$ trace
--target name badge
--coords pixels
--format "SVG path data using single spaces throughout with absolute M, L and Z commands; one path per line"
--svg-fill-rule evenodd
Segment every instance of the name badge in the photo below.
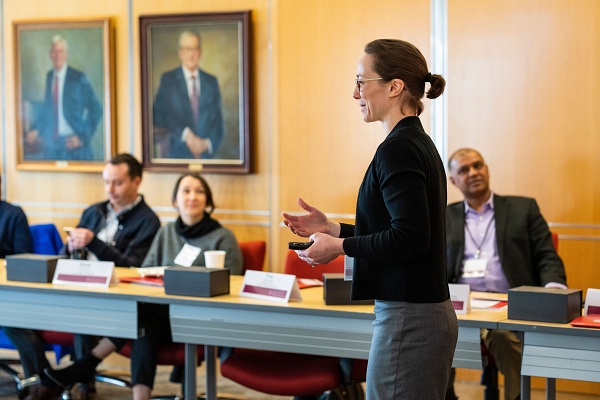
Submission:
M 186 242 L 174 260 L 174 263 L 181 266 L 188 267 L 192 266 L 194 262 L 200 253 L 201 252 L 201 248 L 190 245 Z
M 344 260 L 344 281 L 352 281 L 353 277 L 353 272 L 355 260 L 353 257 L 348 257 L 350 256 L 345 255 Z
M 111 283 L 116 284 L 118 280 L 114 271 L 114 263 L 112 262 L 64 259 L 59 259 L 56 268 L 52 283 L 57 284 L 82 286 L 107 288 Z
M 477 259 L 470 259 L 465 261 L 463 265 L 463 278 L 481 278 L 485 276 L 487 271 L 487 264 L 488 260 L 485 258 L 481 258 Z
M 291 300 L 301 301 L 302 299 L 295 275 L 275 273 L 251 270 L 247 270 L 244 276 L 243 284 L 240 290 L 240 296 L 285 303 Z

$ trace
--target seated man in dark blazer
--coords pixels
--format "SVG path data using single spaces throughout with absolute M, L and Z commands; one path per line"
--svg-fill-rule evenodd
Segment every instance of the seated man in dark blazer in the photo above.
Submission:
M 216 78 L 199 68 L 199 64 L 202 53 L 201 38 L 196 32 L 185 31 L 180 34 L 178 55 L 181 61 L 181 66 L 164 73 L 161 77 L 153 108 L 154 128 L 156 137 L 164 137 L 162 153 L 158 157 L 184 159 L 213 158 L 218 150 L 224 134 L 224 128 L 220 90 Z
M 509 288 L 525 285 L 566 288 L 566 276 L 564 266 L 553 245 L 551 234 L 535 200 L 530 198 L 498 195 L 489 189 L 489 171 L 482 156 L 474 149 L 462 148 L 453 153 L 449 159 L 448 166 L 451 183 L 463 193 L 464 201 L 450 204 L 447 209 L 447 265 L 449 282 L 469 284 L 472 291 L 480 291 L 506 293 Z M 522 343 L 512 331 L 483 329 L 481 333 L 483 341 L 494 358 L 499 369 L 505 375 L 505 400 L 514 400 L 520 398 L 520 370 L 522 354 Z M 453 388 L 454 369 L 449 384 L 446 399 L 456 399 Z

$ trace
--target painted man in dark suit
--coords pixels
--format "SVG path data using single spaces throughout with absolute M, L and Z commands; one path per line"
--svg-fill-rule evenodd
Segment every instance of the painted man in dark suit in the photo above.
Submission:
M 497 195 L 490 190 L 488 167 L 480 154 L 472 149 L 464 148 L 456 151 L 448 160 L 450 180 L 463 194 L 464 201 L 450 204 L 447 209 L 447 265 L 449 282 L 469 284 L 472 290 L 505 293 L 511 288 L 524 285 L 566 288 L 566 276 L 564 266 L 553 245 L 552 236 L 535 200 L 531 198 Z M 513 400 L 520 397 L 520 369 L 522 354 L 522 343 L 513 332 L 504 330 L 482 330 L 482 340 L 496 361 L 498 367 L 505 377 L 505 400 Z M 452 388 L 453 378 L 452 374 L 446 399 L 456 398 Z
M 45 94 L 41 109 L 32 125 L 32 130 L 25 134 L 25 159 L 76 160 L 84 160 L 89 161 L 94 159 L 91 144 L 92 138 L 102 117 L 102 108 L 85 74 L 67 65 L 68 51 L 68 44 L 62 36 L 56 34 L 51 41 L 50 56 L 54 68 L 48 72 L 46 79 Z
M 217 79 L 213 76 L 205 72 L 198 67 L 202 54 L 201 39 L 198 34 L 190 31 L 185 31 L 180 34 L 178 54 L 181 61 L 181 66 L 162 75 L 155 99 L 153 110 L 155 140 L 162 142 L 162 152 L 156 156 L 167 158 L 196 159 L 201 158 L 213 158 L 221 143 L 224 131 L 221 97 Z

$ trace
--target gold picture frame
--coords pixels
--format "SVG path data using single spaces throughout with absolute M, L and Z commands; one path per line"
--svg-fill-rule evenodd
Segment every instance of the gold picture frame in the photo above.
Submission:
M 15 92 L 17 168 L 21 170 L 76 171 L 101 171 L 104 165 L 115 153 L 113 85 L 113 40 L 110 18 L 79 20 L 23 21 L 13 21 L 15 65 Z
M 146 170 L 178 172 L 192 170 L 223 173 L 249 173 L 251 169 L 250 158 L 250 106 L 249 101 L 250 47 L 250 11 L 234 12 L 140 16 L 143 162 Z

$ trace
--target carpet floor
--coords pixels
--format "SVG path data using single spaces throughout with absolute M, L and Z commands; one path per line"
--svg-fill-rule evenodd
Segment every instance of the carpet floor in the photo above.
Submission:
M 248 389 L 221 376 L 217 370 L 218 382 L 218 393 L 222 398 L 245 400 L 292 400 L 291 397 L 269 395 Z M 153 395 L 176 395 L 181 393 L 181 385 L 169 382 L 170 367 L 159 366 L 157 373 Z M 103 400 L 127 400 L 132 398 L 130 389 L 118 387 L 107 383 L 97 382 L 98 399 Z M 476 382 L 464 381 L 457 381 L 454 386 L 461 400 L 478 400 L 483 399 L 483 387 Z M 127 377 L 129 369 L 129 360 L 119 355 L 112 355 L 100 364 L 99 370 L 122 374 Z M 0 371 L 0 400 L 18 400 L 14 383 L 8 375 Z M 600 400 L 600 395 L 587 395 L 557 392 L 556 400 Z M 198 394 L 204 391 L 205 371 L 202 366 L 197 369 Z M 0 359 L 15 359 L 17 353 L 9 350 L 0 350 Z M 545 400 L 545 393 L 540 390 L 532 390 L 532 400 Z M 52 359 L 52 353 L 48 353 L 48 358 Z M 502 389 L 499 397 L 504 398 Z M 20 370 L 19 365 L 14 368 Z
M 249 400 L 291 400 L 291 397 L 273 396 L 253 391 L 220 376 L 217 370 L 218 382 L 218 394 L 230 399 Z M 181 385 L 169 382 L 171 367 L 158 366 L 153 395 L 181 395 Z M 127 378 L 129 373 L 129 359 L 119 355 L 111 355 L 100 364 L 98 370 Z M 97 382 L 96 387 L 99 400 L 124 400 L 132 398 L 131 390 L 102 382 Z M 18 400 L 14 382 L 8 375 L 0 371 L 0 400 Z M 202 365 L 197 370 L 197 383 L 199 396 L 203 393 L 205 385 L 205 371 Z M 0 359 L 6 358 L 11 359 L 16 358 L 17 353 L 12 351 L 0 350 Z M 14 369 L 21 371 L 20 366 L 15 364 Z M 52 359 L 53 354 L 48 352 L 48 360 Z M 68 363 L 68 357 L 61 364 Z

